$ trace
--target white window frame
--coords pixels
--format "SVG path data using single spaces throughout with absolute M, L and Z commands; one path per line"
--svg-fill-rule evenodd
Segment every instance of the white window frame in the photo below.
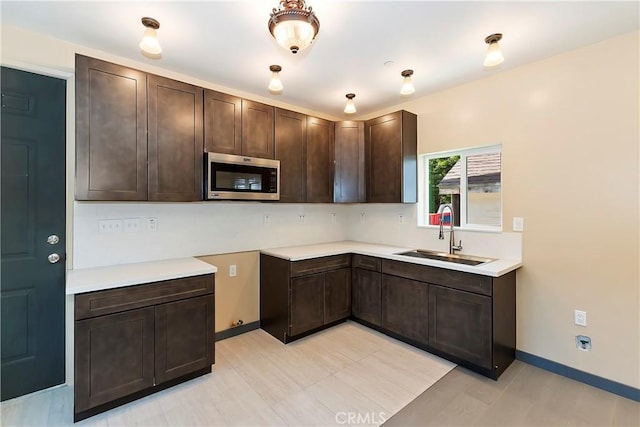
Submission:
M 429 197 L 428 190 L 429 189 L 428 182 L 428 163 L 431 159 L 454 156 L 460 156 L 461 167 L 460 190 L 460 226 L 454 227 L 457 229 L 474 231 L 501 232 L 503 228 L 504 215 L 503 214 L 503 203 L 502 166 L 503 160 L 501 144 L 493 144 L 495 145 L 458 149 L 418 155 L 418 172 L 419 176 L 418 187 L 419 194 L 418 201 L 418 227 L 431 228 L 437 228 L 437 225 L 430 225 L 426 214 Z M 494 153 L 501 153 L 501 158 L 500 167 L 501 171 L 500 194 L 500 226 L 493 226 L 467 223 L 467 157 L 482 154 L 492 154 Z

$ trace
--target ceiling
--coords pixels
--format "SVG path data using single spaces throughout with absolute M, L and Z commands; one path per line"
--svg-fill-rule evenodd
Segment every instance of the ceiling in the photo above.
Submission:
M 1 0 L 1 24 L 15 26 L 184 74 L 230 88 L 251 93 L 336 117 L 344 117 L 345 93 L 356 93 L 357 117 L 407 101 L 399 95 L 402 79 L 401 70 L 414 69 L 415 98 L 452 86 L 489 76 L 509 69 L 639 28 L 639 2 L 523 2 L 347 1 L 307 0 L 320 20 L 320 33 L 309 49 L 294 55 L 278 46 L 268 32 L 267 23 L 272 8 L 278 6 L 278 0 L 111 2 L 82 1 L 74 2 L 47 1 L 43 2 Z M 162 58 L 154 60 L 144 57 L 137 46 L 144 29 L 140 21 L 144 15 L 160 20 L 159 38 L 163 49 Z M 485 37 L 495 31 L 505 34 L 500 44 L 506 61 L 495 69 L 483 69 L 482 63 L 486 52 Z M 282 65 L 281 79 L 285 87 L 282 95 L 270 95 L 267 89 L 271 64 Z

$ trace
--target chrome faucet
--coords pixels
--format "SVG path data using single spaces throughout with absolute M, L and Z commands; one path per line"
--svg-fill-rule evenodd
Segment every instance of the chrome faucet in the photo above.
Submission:
M 443 220 L 444 214 L 445 209 L 449 208 L 450 214 L 450 231 L 449 254 L 453 254 L 457 251 L 462 250 L 462 241 L 460 240 L 458 246 L 455 245 L 454 228 L 454 212 L 452 207 L 449 203 L 441 206 L 438 212 L 440 216 L 439 221 L 439 240 L 444 240 Z

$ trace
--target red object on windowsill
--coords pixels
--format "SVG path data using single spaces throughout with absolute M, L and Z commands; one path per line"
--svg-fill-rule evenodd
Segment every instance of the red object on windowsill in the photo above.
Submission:
M 440 223 L 440 214 L 436 213 L 430 213 L 429 216 L 429 224 L 432 225 L 439 225 Z M 450 222 L 450 213 L 448 212 L 444 212 L 443 215 L 443 225 L 449 226 Z

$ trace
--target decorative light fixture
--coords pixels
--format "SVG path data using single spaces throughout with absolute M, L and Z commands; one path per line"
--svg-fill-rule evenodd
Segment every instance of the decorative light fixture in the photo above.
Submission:
M 280 8 L 273 8 L 268 24 L 269 31 L 275 39 L 279 45 L 295 54 L 299 51 L 305 49 L 313 42 L 319 31 L 319 21 L 316 16 L 311 7 L 306 7 L 305 0 L 280 0 Z
M 488 44 L 488 52 L 483 64 L 486 67 L 490 67 L 495 66 L 500 64 L 505 60 L 500 50 L 500 47 L 498 43 L 502 38 L 502 33 L 495 33 L 497 34 L 492 34 L 486 37 L 484 42 Z
M 278 65 L 271 65 L 269 68 L 272 73 L 271 79 L 268 87 L 269 91 L 273 94 L 281 94 L 283 91 L 283 85 L 279 77 L 279 73 L 282 69 L 282 67 Z
M 143 17 L 141 20 L 142 24 L 146 27 L 144 33 L 143 37 L 139 45 L 143 52 L 152 55 L 160 55 L 162 51 L 160 44 L 157 37 L 157 29 L 159 29 L 160 25 L 156 19 L 148 17 Z
M 353 114 L 357 112 L 353 99 L 354 99 L 356 95 L 352 93 L 349 93 L 345 95 L 347 99 L 347 101 L 344 109 L 344 113 L 347 114 Z
M 408 96 L 414 93 L 415 92 L 415 88 L 413 85 L 411 76 L 413 75 L 413 70 L 408 69 L 401 72 L 401 76 L 404 78 L 400 93 L 403 96 Z

